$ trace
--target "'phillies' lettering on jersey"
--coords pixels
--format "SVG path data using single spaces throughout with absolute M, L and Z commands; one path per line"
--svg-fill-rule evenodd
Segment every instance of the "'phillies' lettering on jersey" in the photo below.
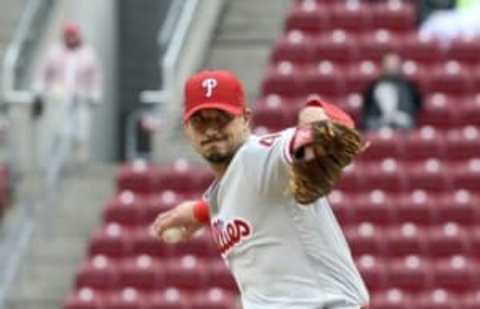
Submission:
M 231 249 L 242 241 L 250 237 L 252 232 L 252 228 L 248 222 L 240 218 L 235 218 L 235 219 L 225 224 L 222 220 L 215 219 L 212 224 L 212 228 L 213 238 L 222 255 L 227 253 Z

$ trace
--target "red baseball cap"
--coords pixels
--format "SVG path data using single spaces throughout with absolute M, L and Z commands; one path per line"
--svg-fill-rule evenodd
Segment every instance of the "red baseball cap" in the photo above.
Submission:
M 202 109 L 218 109 L 237 116 L 242 114 L 245 110 L 245 97 L 242 85 L 238 78 L 232 73 L 228 71 L 218 70 L 204 70 L 190 77 L 187 82 L 185 88 L 185 98 L 184 121 L 188 121 L 193 114 Z

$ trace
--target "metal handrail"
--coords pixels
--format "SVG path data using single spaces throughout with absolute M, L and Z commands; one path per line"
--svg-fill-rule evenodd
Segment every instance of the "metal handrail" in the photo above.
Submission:
M 195 12 L 200 2 L 199 0 L 188 0 L 181 6 L 174 3 L 181 3 L 174 0 L 169 10 L 168 16 L 173 16 L 178 15 L 177 11 L 184 7 L 176 25 L 172 22 L 172 17 L 167 17 L 159 33 L 158 40 L 159 46 L 162 46 L 168 41 L 168 45 L 164 56 L 160 58 L 159 64 L 163 82 L 162 88 L 158 90 L 145 90 L 140 93 L 140 101 L 153 107 L 153 105 L 163 107 L 173 96 L 175 89 L 175 83 L 177 79 L 176 68 L 180 55 L 193 20 Z M 136 111 L 131 112 L 127 117 L 126 140 L 126 148 L 127 160 L 132 160 L 138 157 L 137 145 L 138 146 L 136 127 L 136 121 L 141 119 L 140 114 L 146 114 L 145 109 L 140 112 Z M 167 31 L 172 31 L 174 24 L 176 30 L 171 38 L 167 40 L 168 35 Z M 165 124 L 168 119 L 164 119 Z

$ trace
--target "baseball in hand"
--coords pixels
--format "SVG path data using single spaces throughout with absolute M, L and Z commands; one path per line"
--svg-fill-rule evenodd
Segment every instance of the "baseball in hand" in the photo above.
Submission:
M 184 238 L 186 230 L 184 227 L 174 227 L 164 231 L 162 234 L 162 240 L 167 243 L 175 243 L 180 241 Z

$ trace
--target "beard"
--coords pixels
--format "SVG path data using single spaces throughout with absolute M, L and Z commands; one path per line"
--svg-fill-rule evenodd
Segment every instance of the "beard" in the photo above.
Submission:
M 204 157 L 209 163 L 216 164 L 224 164 L 228 163 L 232 160 L 233 156 L 233 154 L 226 154 L 216 153 L 212 153 L 210 154 L 204 155 Z

